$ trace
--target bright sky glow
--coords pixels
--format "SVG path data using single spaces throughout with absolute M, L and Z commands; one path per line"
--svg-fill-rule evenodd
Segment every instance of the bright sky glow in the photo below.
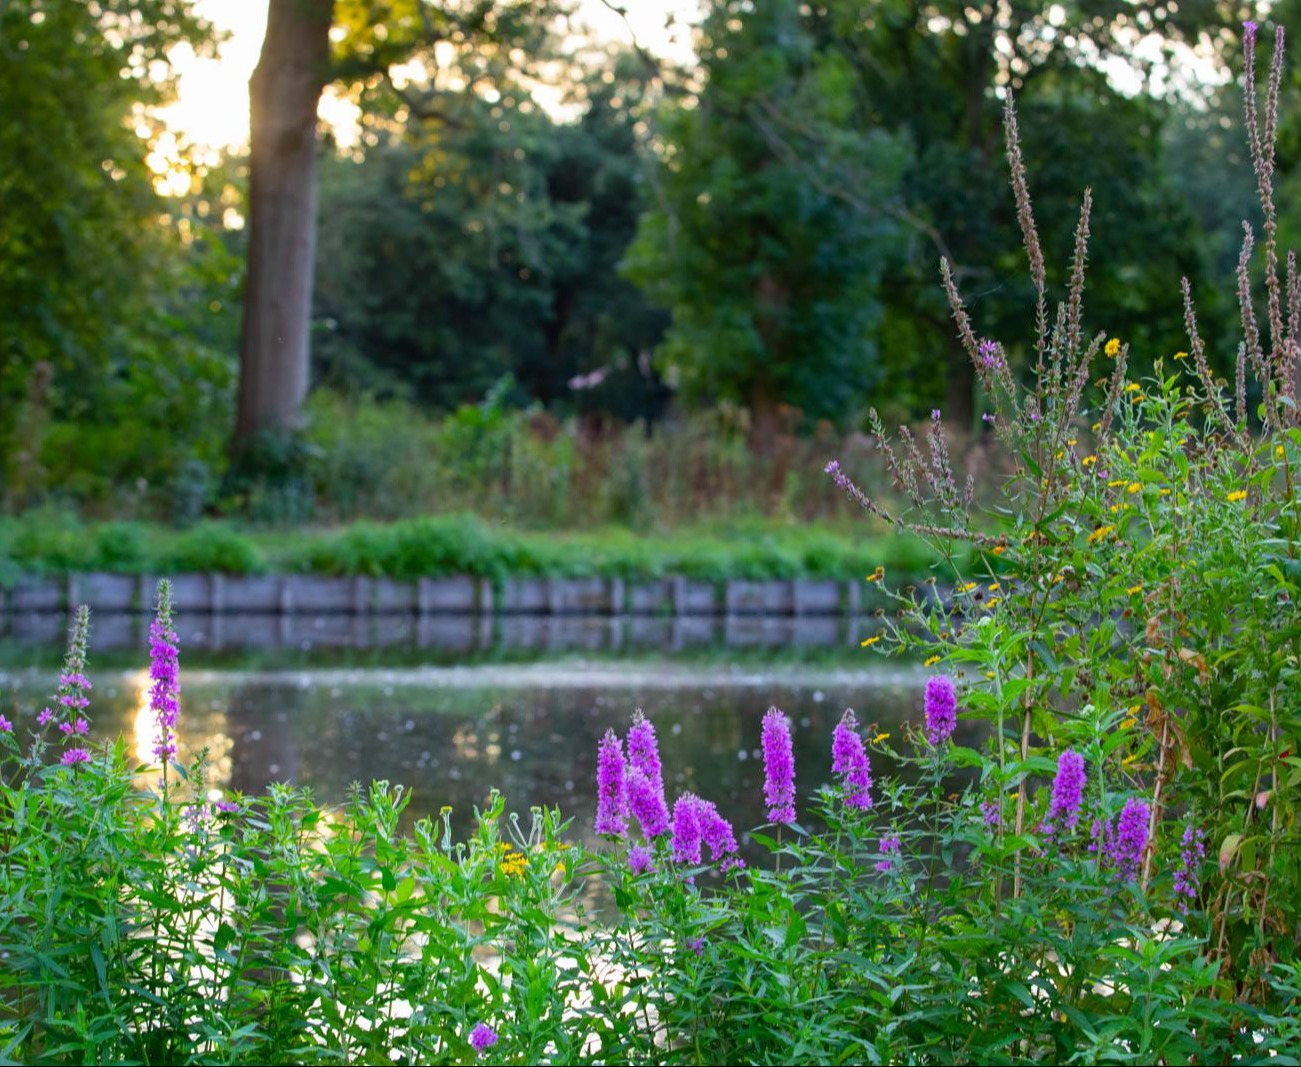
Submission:
M 158 113 L 180 140 L 220 148 L 248 143 L 248 81 L 257 63 L 265 28 L 268 0 L 198 0 L 196 10 L 230 35 L 215 59 L 198 58 L 190 48 L 177 48 L 172 57 L 180 75 L 177 101 Z M 634 32 L 638 43 L 654 53 L 679 61 L 689 60 L 691 54 L 686 27 L 698 18 L 697 0 L 613 0 L 627 7 L 627 22 L 600 0 L 579 0 L 579 17 L 596 40 L 629 43 Z M 348 101 L 328 91 L 321 101 L 320 116 L 335 129 L 339 142 L 346 146 L 355 139 L 357 109 Z M 670 17 L 677 19 L 673 27 L 665 26 Z

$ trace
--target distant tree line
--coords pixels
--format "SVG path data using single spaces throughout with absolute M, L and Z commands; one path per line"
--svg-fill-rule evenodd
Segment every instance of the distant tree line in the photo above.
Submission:
M 1006 92 L 1016 92 L 1052 284 L 1062 285 L 1081 191 L 1094 190 L 1090 323 L 1126 339 L 1143 362 L 1184 346 L 1176 279 L 1190 277 L 1219 363 L 1233 311 L 1215 295 L 1233 269 L 1241 219 L 1252 218 L 1250 172 L 1236 147 L 1238 6 L 1210 0 L 1017 3 L 893 0 L 711 0 L 692 36 L 699 64 L 680 70 L 642 49 L 579 47 L 565 31 L 565 4 L 500 0 L 271 0 L 262 58 L 252 81 L 251 155 L 218 160 L 191 154 L 189 193 L 158 193 L 146 105 L 168 97 L 167 50 L 179 42 L 210 49 L 214 34 L 183 0 L 13 0 L 0 8 L 0 317 L 0 461 L 8 504 L 19 507 L 53 478 L 75 495 L 80 464 L 103 478 L 184 486 L 294 433 L 311 383 L 349 395 L 404 398 L 435 413 L 492 395 L 600 424 L 662 418 L 677 406 L 727 405 L 741 413 L 758 448 L 780 427 L 859 426 L 869 403 L 906 419 L 937 405 L 977 428 L 981 397 L 953 338 L 936 275 L 939 256 L 950 257 L 981 326 L 1024 363 L 1032 309 L 998 122 Z M 359 142 L 340 146 L 315 117 L 327 85 L 360 105 Z M 1298 131 L 1284 128 L 1280 180 L 1294 182 Z M 1297 6 L 1288 0 L 1270 13 L 1290 25 Z M 1296 235 L 1301 219 L 1283 218 L 1283 236 Z

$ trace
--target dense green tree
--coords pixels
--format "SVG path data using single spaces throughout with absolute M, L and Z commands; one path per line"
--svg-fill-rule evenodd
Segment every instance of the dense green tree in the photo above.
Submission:
M 948 256 L 983 330 L 1012 344 L 1034 311 L 1003 153 L 1001 114 L 1008 89 L 1016 91 L 1043 243 L 1050 257 L 1050 285 L 1064 283 L 1081 193 L 1094 187 L 1093 259 L 1089 322 L 1126 337 L 1142 359 L 1173 350 L 1182 334 L 1177 278 L 1206 268 L 1194 222 L 1163 156 L 1163 130 L 1170 116 L 1169 87 L 1158 82 L 1183 41 L 1199 41 L 1212 51 L 1234 44 L 1218 4 L 1205 0 L 1179 5 L 1111 0 L 1100 4 L 828 0 L 812 5 L 715 0 L 700 37 L 705 88 L 664 117 L 661 155 L 665 202 L 646 219 L 634 274 L 673 310 L 674 324 L 662 354 L 700 396 L 728 395 L 761 407 L 781 398 L 815 415 L 854 416 L 874 375 L 846 373 L 854 365 L 889 377 L 876 398 L 911 411 L 942 403 L 961 419 L 972 415 L 974 382 L 952 333 L 938 281 L 938 258 Z M 774 264 L 812 287 L 800 304 L 773 283 Z M 774 321 L 789 323 L 798 333 L 774 330 Z M 904 240 L 881 239 L 893 227 Z
M 204 49 L 209 30 L 193 14 L 189 0 L 13 0 L 0 6 L 0 233 L 0 321 L 0 470 L 10 497 L 18 504 L 30 499 L 40 486 L 38 435 L 48 419 L 104 424 L 112 421 L 127 385 L 151 362 L 168 373 L 185 364 L 195 348 L 190 337 L 173 335 L 168 308 L 183 274 L 176 231 L 156 224 L 164 205 L 155 192 L 146 159 L 148 122 L 142 106 L 163 100 L 168 92 L 166 50 L 184 40 Z
M 437 118 L 414 116 L 404 100 L 380 93 L 365 126 L 372 144 L 357 158 L 331 159 L 323 171 L 321 248 L 318 259 L 317 358 L 321 382 L 349 389 L 407 393 L 427 404 L 445 408 L 482 395 L 499 378 L 511 374 L 527 396 L 564 410 L 600 404 L 632 417 L 653 413 L 658 385 L 641 358 L 659 339 L 664 317 L 617 270 L 643 204 L 632 104 L 637 85 L 594 78 L 580 118 L 558 123 L 518 87 L 503 82 L 492 94 L 442 95 Z
M 897 199 L 903 152 L 899 139 L 861 122 L 854 72 L 839 52 L 817 42 L 810 8 L 796 0 L 776 0 L 756 6 L 743 0 L 716 2 L 702 27 L 699 46 L 704 84 L 697 97 L 667 109 L 662 118 L 657 196 L 629 258 L 629 274 L 674 315 L 661 356 L 688 396 L 706 403 L 724 399 L 746 405 L 752 413 L 752 437 L 758 444 L 770 440 L 782 404 L 794 405 L 813 417 L 841 418 L 879 377 L 881 366 L 874 340 L 881 319 L 881 283 L 901 230 L 888 204 Z

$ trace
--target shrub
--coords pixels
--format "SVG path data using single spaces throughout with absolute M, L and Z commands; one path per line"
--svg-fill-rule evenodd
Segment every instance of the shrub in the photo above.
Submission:
M 1189 849 L 1202 835 L 1219 866 L 1214 882 L 1197 897 L 1206 912 L 1199 964 L 1222 1002 L 1253 1001 L 1295 971 L 1301 923 L 1301 671 L 1301 617 L 1295 606 L 1301 587 L 1301 470 L 1301 293 L 1290 252 L 1286 292 L 1279 277 L 1274 229 L 1272 117 L 1258 130 L 1253 87 L 1255 24 L 1247 24 L 1247 119 L 1265 221 L 1267 330 L 1258 330 L 1249 271 L 1255 237 L 1247 225 L 1239 270 L 1243 338 L 1233 386 L 1216 377 L 1199 333 L 1192 289 L 1183 283 L 1190 351 L 1156 359 L 1154 378 L 1137 383 L 1126 378 L 1128 348 L 1121 338 L 1085 334 L 1082 319 L 1090 198 L 1084 195 L 1067 299 L 1049 318 L 1043 264 L 1010 103 L 1007 120 L 1014 187 L 1039 302 L 1034 385 L 1024 390 L 1011 372 L 1004 345 L 977 337 L 946 265 L 945 279 L 957 328 L 990 397 L 995 430 L 1017 462 L 1005 496 L 977 522 L 951 471 L 938 411 L 924 458 L 908 436 L 901 449 L 880 432 L 880 444 L 911 509 L 896 515 L 857 488 L 836 463 L 827 468 L 849 496 L 876 517 L 896 519 L 949 555 L 957 544 L 978 548 L 951 604 L 901 593 L 885 647 L 947 665 L 964 676 L 967 713 L 992 724 L 996 760 L 980 764 L 985 802 L 1008 813 L 1004 841 L 1028 859 L 1039 841 L 1030 788 L 1048 753 L 1070 745 L 1113 776 L 1113 786 L 1094 794 L 1102 820 L 1114 817 L 1124 796 L 1144 795 L 1153 834 L 1170 818 L 1189 826 Z M 1158 847 L 1142 853 L 1141 882 L 1150 889 L 1169 889 L 1157 858 L 1176 843 L 1158 834 Z M 1277 115 L 1283 50 L 1280 29 L 1269 81 L 1266 113 Z M 1021 863 L 1013 870 L 1013 899 L 1027 890 Z

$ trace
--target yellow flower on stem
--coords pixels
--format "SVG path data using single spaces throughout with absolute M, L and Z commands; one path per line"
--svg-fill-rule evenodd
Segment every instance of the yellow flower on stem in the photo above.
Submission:
M 1119 339 L 1113 337 L 1106 342 L 1104 349 L 1105 354 L 1109 357 L 1114 358 L 1119 354 L 1121 346 Z
M 867 581 L 872 582 L 881 581 L 884 576 L 884 570 L 883 566 L 878 566 L 872 574 L 866 577 Z
M 1135 595 L 1141 593 L 1143 588 L 1142 584 L 1137 584 L 1130 587 L 1126 590 L 1127 595 Z
M 1132 482 L 1127 487 L 1127 492 L 1130 494 L 1135 494 L 1142 491 L 1142 484 L 1138 482 Z
M 879 642 L 881 638 L 877 635 L 865 639 L 860 643 L 860 647 L 867 648 Z
M 938 655 L 933 655 L 925 660 L 923 666 L 929 668 L 940 662 L 941 657 Z
M 1097 542 L 1111 533 L 1116 529 L 1113 525 L 1104 525 L 1094 530 L 1088 537 L 1088 542 L 1092 544 Z
M 1228 493 L 1227 498 L 1228 502 L 1233 503 L 1240 502 L 1246 499 L 1249 494 L 1244 490 L 1239 490 Z
M 1082 458 L 1081 462 L 1083 466 L 1090 466 L 1097 463 L 1097 456 L 1094 454 L 1089 454 Z
M 1004 554 L 1006 550 L 1006 546 L 1001 544 L 996 546 L 992 549 L 992 553 L 997 556 L 1000 556 Z
M 1185 351 L 1179 351 L 1174 354 L 1173 358 L 1176 360 L 1183 360 L 1188 358 L 1188 353 Z

